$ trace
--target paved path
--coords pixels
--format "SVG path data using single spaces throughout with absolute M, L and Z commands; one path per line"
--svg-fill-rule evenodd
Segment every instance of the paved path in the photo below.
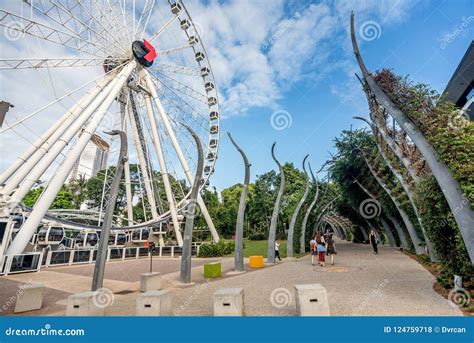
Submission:
M 308 256 L 295 261 L 287 261 L 258 270 L 249 271 L 243 274 L 230 276 L 224 274 L 232 269 L 233 258 L 222 258 L 224 276 L 218 279 L 210 280 L 203 279 L 202 264 L 204 260 L 196 259 L 192 277 L 196 284 L 192 287 L 182 288 L 177 287 L 179 265 L 178 260 L 166 259 L 155 261 L 156 270 L 163 273 L 164 287 L 173 291 L 174 315 L 212 315 L 212 295 L 217 289 L 227 287 L 243 287 L 245 292 L 245 307 L 246 315 L 272 315 L 277 316 L 296 315 L 294 296 L 294 284 L 321 283 L 328 291 L 331 315 L 360 315 L 365 316 L 382 315 L 462 315 L 461 311 L 433 290 L 434 277 L 414 260 L 395 249 L 384 246 L 380 248 L 380 255 L 374 255 L 368 245 L 338 242 L 338 253 L 335 266 L 323 268 L 318 266 L 312 267 Z M 43 281 L 48 289 L 48 300 L 41 312 L 25 313 L 29 315 L 64 315 L 66 294 L 89 290 L 91 280 L 88 268 L 73 266 L 51 268 L 36 274 L 19 274 L 0 278 L 0 282 L 4 287 L 0 300 L 3 305 L 8 297 L 6 290 L 14 295 L 14 287 L 20 282 Z M 106 311 L 106 315 L 134 315 L 135 301 L 139 294 L 137 273 L 147 266 L 148 260 L 114 262 L 107 265 L 108 273 L 104 285 L 115 293 L 113 304 Z

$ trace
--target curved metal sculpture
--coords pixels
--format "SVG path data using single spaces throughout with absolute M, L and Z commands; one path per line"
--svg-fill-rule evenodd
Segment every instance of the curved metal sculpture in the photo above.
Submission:
M 398 236 L 400 240 L 401 246 L 404 250 L 408 250 L 409 246 L 405 233 L 403 229 L 402 224 L 399 219 L 394 216 L 388 215 L 387 213 L 387 218 L 392 222 L 393 226 L 397 232 Z
M 287 257 L 292 258 L 294 255 L 294 241 L 293 243 L 294 235 L 294 230 L 297 218 L 303 204 L 309 192 L 310 185 L 310 181 L 306 169 L 305 165 L 306 161 L 309 156 L 309 154 L 304 157 L 302 164 L 304 172 L 306 176 L 307 182 L 306 186 L 305 191 L 296 208 L 293 214 L 291 219 L 288 233 L 287 250 Z
M 203 150 L 201 142 L 197 134 L 189 126 L 182 124 L 189 132 L 195 141 L 198 154 L 198 158 L 196 171 L 189 199 L 189 204 L 187 210 L 184 235 L 182 250 L 180 280 L 183 283 L 191 283 L 191 267 L 192 245 L 192 238 L 195 215 L 195 211 L 197 204 L 197 199 L 202 176 L 204 162 L 203 155 Z
M 386 220 L 382 217 L 379 217 L 379 219 L 386 232 L 390 247 L 396 247 L 396 242 L 392 232 L 392 230 L 390 226 Z
M 276 142 L 272 143 L 271 153 L 272 157 L 279 169 L 280 173 L 280 185 L 275 203 L 274 205 L 269 232 L 268 244 L 267 259 L 267 263 L 275 263 L 275 249 L 276 231 L 277 227 L 279 210 L 282 197 L 284 192 L 285 182 L 285 178 L 283 169 L 281 163 L 277 159 L 274 152 Z
M 372 131 L 377 148 L 382 158 L 389 168 L 392 173 L 396 178 L 401 185 L 404 191 L 407 196 L 422 231 L 423 235 L 427 248 L 430 259 L 433 262 L 438 262 L 439 259 L 433 246 L 424 227 L 415 202 L 414 195 L 408 183 L 403 176 L 395 167 L 383 149 L 383 148 L 378 140 L 377 133 L 381 130 L 378 130 L 374 125 L 364 118 L 356 116 L 355 115 L 354 119 L 362 120 L 368 124 Z M 414 179 L 415 183 L 418 183 L 419 179 Z
M 371 173 L 380 185 L 391 199 L 398 211 L 406 227 L 415 249 L 415 252 L 420 255 L 424 253 L 424 249 L 420 244 L 420 240 L 417 233 L 415 228 L 412 223 L 408 215 L 392 192 L 383 179 L 378 176 L 375 169 L 372 165 L 361 150 L 361 154 L 369 169 Z
M 243 254 L 243 229 L 246 200 L 247 193 L 250 176 L 250 164 L 246 155 L 240 147 L 234 140 L 229 132 L 227 133 L 232 143 L 240 153 L 243 159 L 245 166 L 245 173 L 243 186 L 242 191 L 240 198 L 238 213 L 237 218 L 235 240 L 234 269 L 237 271 L 244 271 Z
M 440 158 L 436 151 L 423 134 L 413 123 L 408 116 L 403 113 L 390 99 L 377 84 L 370 74 L 360 54 L 355 34 L 354 23 L 354 13 L 352 12 L 350 25 L 351 37 L 354 53 L 366 83 L 378 103 L 385 108 L 398 124 L 407 134 L 423 156 L 442 190 L 458 226 L 468 252 L 470 257 L 471 262 L 474 262 L 474 229 L 474 211 L 469 207 L 469 202 L 463 194 L 459 183 L 452 175 L 448 167 Z
M 308 161 L 308 165 L 312 179 L 313 184 L 316 186 L 316 192 L 315 196 L 313 200 L 310 204 L 306 212 L 302 223 L 300 241 L 300 253 L 304 253 L 305 251 L 305 235 L 307 223 L 310 214 L 313 208 L 317 201 L 319 194 L 319 186 L 317 180 L 314 175 L 312 171 L 310 163 Z
M 109 237 L 112 224 L 113 214 L 117 200 L 118 193 L 121 179 L 124 168 L 124 165 L 128 158 L 127 138 L 126 133 L 122 131 L 115 130 L 107 134 L 120 136 L 120 151 L 115 173 L 109 196 L 109 200 L 107 204 L 101 232 L 101 238 L 99 241 L 99 245 L 94 270 L 91 290 L 96 291 L 102 288 L 107 256 Z

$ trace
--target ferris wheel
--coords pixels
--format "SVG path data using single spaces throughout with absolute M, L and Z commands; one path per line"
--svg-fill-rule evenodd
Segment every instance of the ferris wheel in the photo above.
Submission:
M 13 53 L 9 56 L 0 58 L 0 71 L 14 89 L 22 89 L 11 96 L 16 99 L 2 99 L 16 106 L 6 114 L 0 133 L 0 139 L 11 144 L 25 144 L 24 152 L 6 166 L 0 176 L 0 217 L 6 220 L 20 206 L 25 196 L 44 178 L 48 179 L 40 196 L 29 212 L 8 250 L 9 255 L 22 253 L 35 231 L 44 219 L 57 195 L 68 180 L 90 141 L 94 139 L 104 141 L 111 161 L 117 161 L 119 143 L 116 138 L 103 135 L 103 131 L 122 130 L 128 134 L 129 158 L 125 165 L 124 181 L 127 225 L 122 228 L 131 229 L 168 221 L 173 229 L 178 245 L 183 245 L 179 222 L 189 203 L 190 190 L 197 165 L 194 141 L 182 123 L 191 128 L 198 134 L 203 146 L 205 160 L 201 188 L 206 187 L 214 170 L 219 148 L 220 116 L 218 94 L 211 66 L 200 36 L 200 26 L 194 23 L 182 1 L 69 0 L 26 0 L 22 2 L 5 3 L 0 12 L 0 24 L 3 30 L 3 42 Z M 214 241 L 220 239 L 200 195 L 197 201 Z M 133 218 L 133 207 L 137 201 L 140 196 L 146 220 L 139 223 Z M 32 72 L 52 89 L 47 93 L 40 87 L 28 88 Z M 106 183 L 113 178 L 113 171 L 106 170 L 101 204 L 97 210 L 100 215 L 105 206 Z M 35 93 L 50 94 L 35 102 L 34 108 L 29 107 L 30 99 L 35 99 Z M 133 182 L 140 183 L 139 194 L 133 194 Z M 137 181 L 131 179 L 130 173 L 139 174 Z M 138 166 L 136 170 L 130 171 L 131 164 Z

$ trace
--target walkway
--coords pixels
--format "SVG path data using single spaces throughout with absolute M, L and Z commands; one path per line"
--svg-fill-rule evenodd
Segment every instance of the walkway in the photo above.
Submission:
M 462 315 L 461 311 L 433 290 L 434 277 L 415 261 L 396 249 L 384 246 L 380 248 L 380 255 L 373 255 L 370 246 L 345 242 L 337 242 L 338 253 L 335 267 L 311 267 L 309 255 L 296 261 L 286 261 L 263 269 L 207 281 L 202 275 L 202 265 L 205 261 L 214 259 L 193 259 L 193 279 L 196 283 L 193 287 L 181 288 L 176 286 L 179 275 L 179 260 L 164 259 L 155 261 L 155 270 L 163 273 L 164 287 L 173 291 L 174 315 L 212 315 L 212 295 L 217 289 L 227 287 L 243 287 L 245 291 L 245 305 L 246 315 L 256 315 L 292 316 L 296 314 L 294 291 L 294 284 L 321 283 L 328 291 L 331 315 L 347 316 L 354 315 L 368 316 L 381 315 L 399 316 L 422 315 Z M 1 289 L 0 302 L 5 305 L 8 296 L 14 295 L 17 282 L 42 281 L 47 286 L 45 306 L 41 311 L 31 312 L 31 315 L 64 315 L 67 294 L 89 290 L 93 266 L 69 266 L 52 268 L 35 274 L 20 274 L 0 278 L 0 282 L 5 288 Z M 130 261 L 108 263 L 104 286 L 115 292 L 113 304 L 106 310 L 106 315 L 133 315 L 139 286 L 138 275 L 147 270 L 148 260 Z M 222 258 L 224 274 L 232 269 L 233 258 Z M 11 308 L 6 313 L 11 313 Z

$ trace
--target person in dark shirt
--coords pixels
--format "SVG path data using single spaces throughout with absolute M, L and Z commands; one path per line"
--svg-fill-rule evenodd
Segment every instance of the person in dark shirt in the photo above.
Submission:
M 371 230 L 370 237 L 370 242 L 373 248 L 374 252 L 374 254 L 378 254 L 378 239 L 374 230 Z

